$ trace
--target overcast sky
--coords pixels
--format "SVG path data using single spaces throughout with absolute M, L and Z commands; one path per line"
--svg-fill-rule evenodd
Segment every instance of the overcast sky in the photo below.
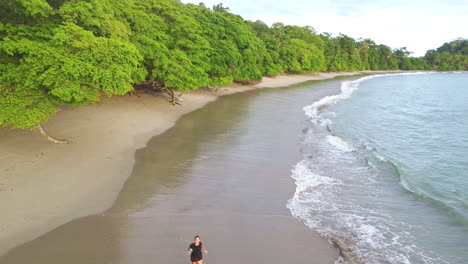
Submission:
M 436 48 L 447 42 L 459 37 L 468 38 L 468 0 L 320 0 L 289 0 L 285 1 L 259 0 L 181 0 L 185 3 L 197 3 L 204 2 L 208 8 L 215 4 L 222 3 L 225 7 L 229 7 L 232 13 L 238 14 L 248 20 L 261 20 L 269 25 L 275 22 L 282 22 L 286 24 L 303 26 L 308 25 L 313 27 L 319 32 L 328 32 L 335 35 L 342 33 L 355 38 L 370 38 L 379 44 L 385 44 L 393 48 L 405 47 L 414 52 L 413 56 L 423 56 L 427 50 Z

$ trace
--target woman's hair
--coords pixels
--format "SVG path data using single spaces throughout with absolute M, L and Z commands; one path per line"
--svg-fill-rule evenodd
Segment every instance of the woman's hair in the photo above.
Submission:
M 197 234 L 194 238 L 194 240 L 197 238 L 201 239 L 200 238 L 199 234 L 198 236 Z

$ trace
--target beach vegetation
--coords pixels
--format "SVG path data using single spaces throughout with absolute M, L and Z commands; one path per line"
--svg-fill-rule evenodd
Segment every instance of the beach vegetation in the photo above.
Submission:
M 137 85 L 150 84 L 152 88 L 169 93 L 174 104 L 177 98 L 172 90 L 187 91 L 204 87 L 227 85 L 234 82 L 247 83 L 261 80 L 263 76 L 274 76 L 285 73 L 302 73 L 326 71 L 394 70 L 468 70 L 468 51 L 467 40 L 459 39 L 427 52 L 424 57 L 415 58 L 404 48 L 393 50 L 384 44 L 377 44 L 370 39 L 354 39 L 343 34 L 336 36 L 326 33 L 317 33 L 314 28 L 307 26 L 295 26 L 276 23 L 270 26 L 260 21 L 246 21 L 221 4 L 209 8 L 204 5 L 184 4 L 176 0 L 33 0 L 1 0 L 0 8 L 0 125 L 15 128 L 31 128 L 46 122 L 61 106 L 74 107 L 99 101 L 102 96 L 123 95 L 133 91 Z

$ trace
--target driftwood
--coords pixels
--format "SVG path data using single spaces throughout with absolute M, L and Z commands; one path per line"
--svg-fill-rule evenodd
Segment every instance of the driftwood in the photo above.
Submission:
M 50 141 L 57 144 L 68 144 L 72 142 L 61 140 L 56 139 L 49 135 L 47 133 L 42 127 L 39 123 L 36 127 L 42 135 L 48 139 Z

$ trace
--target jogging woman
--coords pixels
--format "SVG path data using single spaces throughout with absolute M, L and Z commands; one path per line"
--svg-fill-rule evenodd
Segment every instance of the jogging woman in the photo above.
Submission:
M 202 243 L 199 236 L 198 235 L 194 237 L 194 243 L 190 244 L 189 249 L 188 247 L 187 254 L 191 253 L 190 254 L 190 256 L 192 264 L 203 264 L 203 258 L 202 251 L 206 254 L 208 254 L 208 252 L 202 245 Z

